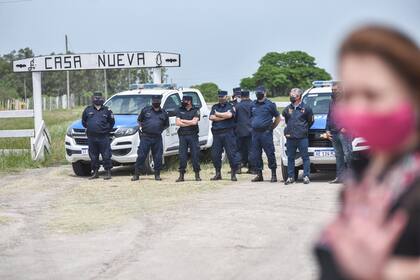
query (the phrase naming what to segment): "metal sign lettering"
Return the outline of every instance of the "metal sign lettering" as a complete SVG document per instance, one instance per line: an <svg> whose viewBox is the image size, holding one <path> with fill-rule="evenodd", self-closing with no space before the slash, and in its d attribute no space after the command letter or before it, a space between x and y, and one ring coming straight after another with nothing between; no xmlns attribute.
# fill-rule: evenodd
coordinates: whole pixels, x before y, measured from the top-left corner
<svg viewBox="0 0 420 280"><path fill-rule="evenodd" d="M180 67L181 63L180 59L180 54L163 52L117 52L113 53L76 54L42 56L18 60L13 62L13 72L29 72L52 71L85 70L112 69L131 68L144 68L167 67Z"/></svg>

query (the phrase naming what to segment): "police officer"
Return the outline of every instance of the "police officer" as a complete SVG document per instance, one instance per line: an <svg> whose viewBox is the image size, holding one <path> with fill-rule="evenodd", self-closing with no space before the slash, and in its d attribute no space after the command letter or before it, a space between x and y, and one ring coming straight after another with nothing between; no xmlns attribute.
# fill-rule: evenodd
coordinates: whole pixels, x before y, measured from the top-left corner
<svg viewBox="0 0 420 280"><path fill-rule="evenodd" d="M230 102L233 106L237 105L239 102L238 98L239 99L240 99L241 93L241 88L239 87L235 87L237 88L233 88L232 100Z"/></svg>
<svg viewBox="0 0 420 280"><path fill-rule="evenodd" d="M235 107L236 111L236 129L237 145L240 155L242 166L247 166L248 168L247 174L251 173L251 169L250 165L251 159L250 155L251 155L252 130L251 123L251 108L253 107L253 103L249 97L249 91L241 91L241 99Z"/></svg>
<svg viewBox="0 0 420 280"><path fill-rule="evenodd" d="M199 108L193 107L192 100L193 102L192 96L184 95L182 99L182 106L178 109L176 117L176 125L179 126L178 132L179 140L179 177L175 182L180 182L184 181L184 175L186 171L187 162L188 156L188 147L190 150L193 167L195 174L195 181L201 181L200 174L200 168L199 155L200 151L199 140L199 128L198 124L200 117L200 112Z"/></svg>
<svg viewBox="0 0 420 280"><path fill-rule="evenodd" d="M230 102L232 106L236 107L240 102L241 92L241 88L239 87L235 87L237 88L233 88L233 92L232 99ZM241 162L241 153L239 149L239 139L237 134L236 131L238 123L237 124L237 119L235 116L235 125L234 136L236 137L231 140L236 142L236 144L237 150L235 154L236 158L237 161ZM241 174L241 166L240 166L236 174Z"/></svg>
<svg viewBox="0 0 420 280"><path fill-rule="evenodd" d="M212 147L212 159L216 174L211 180L222 180L221 173L222 161L221 161L223 149L225 149L231 168L231 180L237 182L236 173L240 166L240 162L237 157L236 141L231 140L236 138L234 133L235 125L235 108L227 100L227 91L219 91L218 96L219 102L212 106L209 119L212 120L213 146Z"/></svg>
<svg viewBox="0 0 420 280"><path fill-rule="evenodd" d="M252 155L253 161L257 175L251 182L256 182L263 181L262 166L263 166L262 155L262 151L263 149L268 159L268 165L272 172L271 182L277 182L276 170L277 166L275 154L275 150L273 140L273 130L276 128L280 121L280 115L275 104L266 98L265 87L259 86L256 90L256 95L257 99L254 103L251 112L252 119L251 123L252 131L252 142L253 150Z"/></svg>
<svg viewBox="0 0 420 280"><path fill-rule="evenodd" d="M326 132L327 138L331 140L334 148L336 160L336 178L329 183L341 183L346 172L346 171L350 166L352 159L352 140L349 136L345 134L345 129L337 125L333 117L333 111L335 107L336 102L338 102L341 97L341 93L342 87L339 82L334 82L332 86L332 97L327 118Z"/></svg>
<svg viewBox="0 0 420 280"><path fill-rule="evenodd" d="M135 181L139 180L139 174L151 149L154 163L155 180L159 181L161 180L160 173L162 162L163 149L162 136L162 132L169 127L169 118L167 112L161 108L161 95L154 95L152 98L152 105L144 107L138 117L140 141L137 154L138 156L135 165L135 173L131 180Z"/></svg>
<svg viewBox="0 0 420 280"><path fill-rule="evenodd" d="M92 99L92 105L85 108L82 115L82 124L86 129L88 144L89 155L91 162L91 169L94 171L89 179L95 179L99 177L98 172L100 166L99 155L101 154L103 162L103 166L106 172L104 179L107 180L111 179L111 171L112 165L111 156L112 156L110 144L110 133L115 123L115 120L112 112L108 107L103 105L105 100L104 99L101 92L94 92Z"/></svg>
<svg viewBox="0 0 420 280"><path fill-rule="evenodd" d="M309 175L310 173L310 161L308 151L309 142L308 137L308 132L314 121L314 116L311 108L302 102L302 90L298 88L293 88L290 92L290 98L291 104L289 105L283 110L282 115L285 119L286 123L286 128L283 130L286 138L286 143L288 162L288 177L284 184L289 184L294 183L296 149L297 150L298 148L303 161L304 173L303 181L305 185L310 183Z"/></svg>

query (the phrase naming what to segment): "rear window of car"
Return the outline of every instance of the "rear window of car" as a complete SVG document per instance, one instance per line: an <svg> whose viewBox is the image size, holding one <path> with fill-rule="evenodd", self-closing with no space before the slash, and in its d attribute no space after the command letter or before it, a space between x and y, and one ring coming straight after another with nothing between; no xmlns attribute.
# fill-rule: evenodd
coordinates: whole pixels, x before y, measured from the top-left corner
<svg viewBox="0 0 420 280"><path fill-rule="evenodd" d="M306 94L303 98L303 102L311 108L314 114L328 114L331 100L331 93L327 92L323 93L310 93Z"/></svg>
<svg viewBox="0 0 420 280"><path fill-rule="evenodd" d="M138 115L142 109L146 106L151 105L152 101L152 95L121 95L119 96L115 96L108 100L105 105L111 109L115 115Z"/></svg>
<svg viewBox="0 0 420 280"><path fill-rule="evenodd" d="M200 98L196 92L183 92L183 95L187 96L191 96L193 101L192 102L194 107L199 108L203 107L202 106L202 104Z"/></svg>

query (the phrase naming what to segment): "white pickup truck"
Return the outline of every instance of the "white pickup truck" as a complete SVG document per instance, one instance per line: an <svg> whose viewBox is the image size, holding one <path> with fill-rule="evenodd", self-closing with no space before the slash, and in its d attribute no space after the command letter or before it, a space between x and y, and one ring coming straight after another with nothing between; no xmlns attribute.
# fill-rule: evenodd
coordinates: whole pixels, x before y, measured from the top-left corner
<svg viewBox="0 0 420 280"><path fill-rule="evenodd" d="M177 109L181 106L181 100L183 95L188 95L193 97L193 105L200 108L201 117L199 123L199 142L202 150L209 149L212 145L213 140L210 128L209 114L210 112L207 104L199 90L190 88L174 89L163 89L155 88L153 89L138 89L121 92L114 95L105 102L105 105L109 107L113 112L115 116L115 124L110 136L111 138L112 159L114 166L123 165L130 165L134 164L137 158L137 149L140 139L139 139L137 119L139 113L144 107L151 104L152 95L162 95L162 107L169 113L170 126L162 133L164 150L163 157L179 154L179 139L177 133L178 128L175 123L175 117ZM90 161L88 153L86 130L82 125L81 119L72 123L68 129L65 138L66 159L71 162L75 174L79 176L88 176L91 172ZM147 158L143 173L148 173L153 172L153 160L150 154Z"/></svg>

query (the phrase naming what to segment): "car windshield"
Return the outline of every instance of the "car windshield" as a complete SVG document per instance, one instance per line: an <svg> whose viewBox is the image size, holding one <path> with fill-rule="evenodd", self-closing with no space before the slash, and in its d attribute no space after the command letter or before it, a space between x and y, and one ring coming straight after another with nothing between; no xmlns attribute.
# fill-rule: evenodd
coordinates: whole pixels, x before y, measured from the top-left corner
<svg viewBox="0 0 420 280"><path fill-rule="evenodd" d="M109 107L113 112L114 114L119 115L138 115L142 109L146 106L151 105L152 101L152 95L117 95L108 100L105 105Z"/></svg>
<svg viewBox="0 0 420 280"><path fill-rule="evenodd" d="M304 96L303 101L306 105L307 105L312 109L314 114L328 114L330 104L331 100L331 93L325 92L327 93L315 93L313 94L309 93Z"/></svg>

